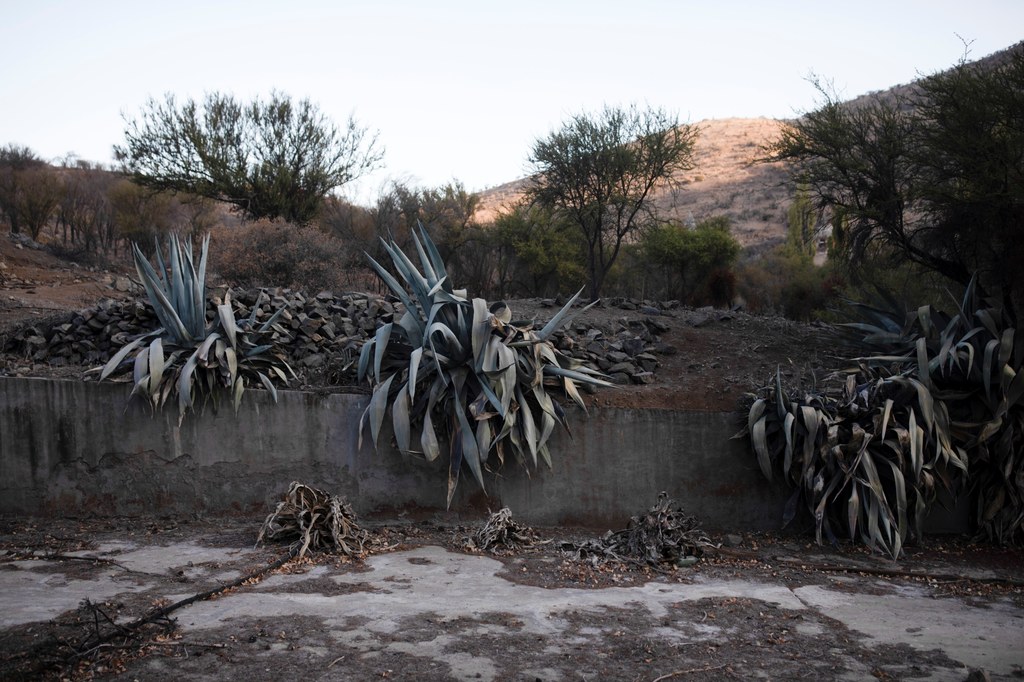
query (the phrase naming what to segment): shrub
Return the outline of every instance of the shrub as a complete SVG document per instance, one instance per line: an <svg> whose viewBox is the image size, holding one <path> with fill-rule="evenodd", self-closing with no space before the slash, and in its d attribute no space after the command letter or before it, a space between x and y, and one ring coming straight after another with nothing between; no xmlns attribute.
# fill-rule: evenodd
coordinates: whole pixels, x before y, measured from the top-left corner
<svg viewBox="0 0 1024 682"><path fill-rule="evenodd" d="M233 285L247 288L273 286L286 286L313 292L324 290L338 291L354 287L363 271L352 269L353 254L339 238L330 235L313 226L297 226L280 222L261 222L245 226L219 229L214 236L215 249L211 263L212 269Z"/></svg>
<svg viewBox="0 0 1024 682"><path fill-rule="evenodd" d="M702 221L693 228L672 224L659 226L646 233L640 245L641 262L636 265L643 269L650 282L651 295L664 298L679 298L695 305L710 303L727 305L731 300L734 286L730 271L740 251L740 245L729 231L729 220L723 216Z"/></svg>
<svg viewBox="0 0 1024 682"><path fill-rule="evenodd" d="M513 454L523 466L537 466L538 456L551 466L548 440L557 424L564 424L565 411L549 396L548 388L559 387L583 407L576 383L610 386L598 373L559 352L549 340L554 332L571 318L570 309L582 290L538 332L528 324L511 323L512 313L503 301L489 305L481 298L468 299L465 291L453 289L441 258L425 230L419 226L420 238L413 232L413 241L421 263L418 270L393 241L384 244L398 278L370 257L373 268L406 309L397 322L383 324L361 350L358 367L359 380L369 377L374 391L360 422L360 435L367 425L377 446L386 411L391 412L395 440L400 450L433 461L440 455L442 441L449 445L448 501L450 505L463 464L484 489L483 470L493 451L500 463ZM414 431L419 431L419 450L413 450Z"/></svg>
<svg viewBox="0 0 1024 682"><path fill-rule="evenodd" d="M793 253L785 248L775 248L767 253L748 259L736 268L736 290L751 311L778 313L791 319L808 321L819 316L837 301L838 292L832 268L828 265L816 267L809 257Z"/></svg>

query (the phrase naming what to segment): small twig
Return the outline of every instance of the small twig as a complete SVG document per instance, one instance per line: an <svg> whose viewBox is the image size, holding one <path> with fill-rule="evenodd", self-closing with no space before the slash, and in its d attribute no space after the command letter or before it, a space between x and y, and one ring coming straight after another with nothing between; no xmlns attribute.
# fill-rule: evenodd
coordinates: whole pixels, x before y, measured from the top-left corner
<svg viewBox="0 0 1024 682"><path fill-rule="evenodd" d="M337 663L343 660L347 656L343 655L342 655L333 660L327 667L329 669L335 665Z"/></svg>
<svg viewBox="0 0 1024 682"><path fill-rule="evenodd" d="M708 672L721 669L727 667L728 664L723 664L716 666L708 666L701 668L688 669L671 672L654 679L652 682L661 682L670 678L690 674Z"/></svg>
<svg viewBox="0 0 1024 682"><path fill-rule="evenodd" d="M200 648L219 649L227 648L225 643L209 643L188 641L180 640L181 641L157 642L149 642L144 646L159 646L172 647L179 646L186 647L188 646Z"/></svg>

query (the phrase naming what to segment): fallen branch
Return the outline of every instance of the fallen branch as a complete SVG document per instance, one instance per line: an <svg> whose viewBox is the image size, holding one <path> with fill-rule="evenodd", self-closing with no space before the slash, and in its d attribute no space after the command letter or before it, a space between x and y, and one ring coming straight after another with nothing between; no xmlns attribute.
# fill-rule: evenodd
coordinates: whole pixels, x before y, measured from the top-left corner
<svg viewBox="0 0 1024 682"><path fill-rule="evenodd" d="M165 632L174 630L175 622L168 617L173 612L190 604L207 599L261 577L281 567L298 554L298 547L292 547L289 552L273 562L232 581L180 600L169 605L154 609L134 620L123 624L118 623L100 608L87 599L83 601L80 610L91 616L90 622L79 622L74 625L89 627L93 633L76 642L52 637L29 648L8 657L6 661L27 660L30 666L30 670L19 670L21 674L41 672L47 668L65 669L90 656L95 656L103 650L133 648L137 650L155 643L150 641L143 641L143 628L161 621ZM7 671L0 671L0 677L4 676ZM112 643L121 638L121 643ZM61 623L51 621L57 626Z"/></svg>
<svg viewBox="0 0 1024 682"><path fill-rule="evenodd" d="M34 560L59 561L77 561L115 566L129 573L140 573L112 559L92 556L78 556L55 553L41 554L37 554L33 550L17 552L13 551L9 552L5 559L9 558L17 560L25 559Z"/></svg>

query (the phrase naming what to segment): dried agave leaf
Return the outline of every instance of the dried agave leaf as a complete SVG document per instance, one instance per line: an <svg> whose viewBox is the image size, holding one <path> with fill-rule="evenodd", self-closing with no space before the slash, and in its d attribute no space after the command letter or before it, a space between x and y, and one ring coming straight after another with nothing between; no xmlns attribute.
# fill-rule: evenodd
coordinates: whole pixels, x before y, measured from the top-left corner
<svg viewBox="0 0 1024 682"><path fill-rule="evenodd" d="M488 519L477 532L467 539L465 544L472 549L493 552L500 549L505 549L514 551L521 548L534 546L540 542L538 534L532 529L513 520L511 510L506 507L491 514Z"/></svg>
<svg viewBox="0 0 1024 682"><path fill-rule="evenodd" d="M339 552L351 558L361 558L366 554L370 536L368 532L360 528L350 505L341 498L298 482L292 482L284 498L267 518L261 528L256 542L256 546L265 541L290 542L299 548L298 556L302 558L308 550Z"/></svg>
<svg viewBox="0 0 1024 682"><path fill-rule="evenodd" d="M706 548L715 546L701 528L696 517L687 514L664 491L659 494L657 503L642 515L632 516L626 529L607 533L600 539L576 543L562 543L562 550L573 555L576 560L588 562L594 565L610 562L664 570L665 566L683 565L690 557L700 557Z"/></svg>

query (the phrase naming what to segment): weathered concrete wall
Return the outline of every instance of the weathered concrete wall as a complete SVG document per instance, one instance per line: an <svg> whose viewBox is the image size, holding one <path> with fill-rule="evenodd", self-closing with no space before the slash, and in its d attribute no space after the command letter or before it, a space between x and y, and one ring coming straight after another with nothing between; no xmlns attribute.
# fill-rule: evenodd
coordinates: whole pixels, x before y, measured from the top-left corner
<svg viewBox="0 0 1024 682"><path fill-rule="evenodd" d="M444 509L446 467L405 458L391 448L375 453L368 442L357 448L358 421L367 397L282 391L276 406L264 392L248 392L237 416L229 409L188 417L179 428L174 410L151 415L143 402L135 401L125 410L126 385L0 377L0 512L129 514L144 513L210 513L268 511L293 479L346 496L359 513L410 507ZM575 440L556 432L552 446L553 468L527 473L514 462L488 478L488 498L483 497L472 478L464 475L452 509L510 506L519 520L538 525L569 523L618 528L633 514L654 502L659 491L665 490L709 528L773 529L779 527L784 494L765 483L743 443L729 439L736 429L734 414L593 408L589 418L580 410L569 414Z"/></svg>

